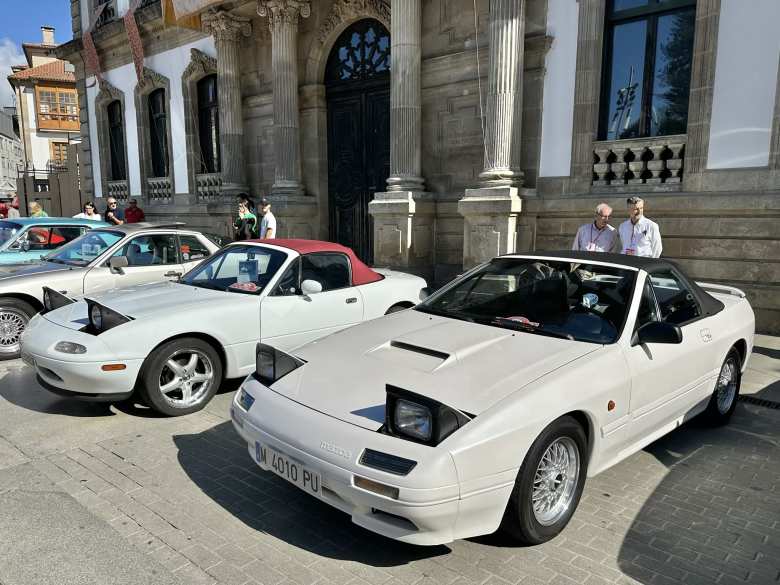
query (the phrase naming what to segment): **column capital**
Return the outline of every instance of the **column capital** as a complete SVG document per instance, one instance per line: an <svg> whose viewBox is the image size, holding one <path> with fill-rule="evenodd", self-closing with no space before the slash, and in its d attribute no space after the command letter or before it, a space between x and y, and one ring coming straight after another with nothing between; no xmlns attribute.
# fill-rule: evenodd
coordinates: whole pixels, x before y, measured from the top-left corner
<svg viewBox="0 0 780 585"><path fill-rule="evenodd" d="M297 25L300 17L307 18L311 15L311 4L310 0L258 0L257 7L257 13L263 17L268 16L271 27L278 26L283 23Z"/></svg>
<svg viewBox="0 0 780 585"><path fill-rule="evenodd" d="M216 40L223 41L236 41L241 37L249 37L251 33L251 23L249 18L237 16L225 11L220 10L210 12L203 15L202 20L202 25L204 32L212 35Z"/></svg>

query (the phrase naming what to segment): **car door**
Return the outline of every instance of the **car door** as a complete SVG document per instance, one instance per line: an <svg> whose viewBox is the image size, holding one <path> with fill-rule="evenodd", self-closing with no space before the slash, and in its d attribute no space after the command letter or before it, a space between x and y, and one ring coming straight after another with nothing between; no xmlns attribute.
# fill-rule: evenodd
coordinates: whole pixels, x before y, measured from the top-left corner
<svg viewBox="0 0 780 585"><path fill-rule="evenodd" d="M147 283L178 279L184 273L179 254L178 239L176 233L145 233L136 235L123 241L108 257L105 261L89 270L84 280L84 293L87 294L117 288L125 288ZM125 256L129 264L119 272L114 272L108 265L109 258Z"/></svg>
<svg viewBox="0 0 780 585"><path fill-rule="evenodd" d="M283 349L290 349L362 321L364 301L358 288L351 286L351 266L347 256L339 253L313 253L301 256L287 270L272 293L263 300L261 325L263 341ZM322 288L322 292L306 295L302 293L302 283L307 280L317 282Z"/></svg>
<svg viewBox="0 0 780 585"><path fill-rule="evenodd" d="M686 283L674 271L665 270L651 274L646 278L634 330L651 321L663 321L680 326L683 341L679 344L657 344L635 345L628 348L627 357L632 374L632 387L630 403L632 426L631 433L636 441L646 437L685 414L699 401L704 393L709 394L708 388L712 375L707 343L712 338L705 335L708 319L701 319L702 311L698 302Z"/></svg>

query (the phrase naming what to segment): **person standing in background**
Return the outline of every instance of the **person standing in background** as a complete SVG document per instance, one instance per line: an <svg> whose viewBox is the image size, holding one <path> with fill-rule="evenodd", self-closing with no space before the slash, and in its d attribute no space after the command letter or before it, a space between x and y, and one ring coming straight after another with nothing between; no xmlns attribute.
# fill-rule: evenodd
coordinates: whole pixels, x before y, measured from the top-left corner
<svg viewBox="0 0 780 585"><path fill-rule="evenodd" d="M95 205L90 200L84 203L82 212L74 216L74 218L79 219L84 219L97 221L101 221L101 215L95 212Z"/></svg>
<svg viewBox="0 0 780 585"><path fill-rule="evenodd" d="M238 205L238 215L234 223L235 237L237 241L253 239L255 236L257 228L257 217L254 215L245 202L240 202Z"/></svg>
<svg viewBox="0 0 780 585"><path fill-rule="evenodd" d="M48 217L48 214L43 209L39 202L34 201L29 203L30 217L35 217L39 218L44 217Z"/></svg>
<svg viewBox="0 0 780 585"><path fill-rule="evenodd" d="M145 215L143 211L137 204L137 200L131 197L128 203L128 207L124 213L124 221L129 224L143 222L145 219Z"/></svg>
<svg viewBox="0 0 780 585"><path fill-rule="evenodd" d="M617 230L612 226L608 224L613 211L610 206L603 202L596 207L594 221L581 226L577 232L572 247L572 251L616 252L618 245L618 237Z"/></svg>
<svg viewBox="0 0 780 585"><path fill-rule="evenodd" d="M260 239L275 239L277 232L277 222L271 210L271 203L267 199L262 198L259 203L259 209L262 218L260 224L260 231L259 235Z"/></svg>
<svg viewBox="0 0 780 585"><path fill-rule="evenodd" d="M15 196L11 202L8 207L8 213L7 215L8 219L14 219L20 217L20 213L18 209L19 202L18 201L18 197Z"/></svg>
<svg viewBox="0 0 780 585"><path fill-rule="evenodd" d="M105 221L113 225L120 225L124 224L124 215L122 210L119 206L117 200L110 196L107 200L107 208L104 217L105 217Z"/></svg>
<svg viewBox="0 0 780 585"><path fill-rule="evenodd" d="M629 219L622 223L619 228L619 232L622 245L622 254L647 257L659 258L662 252L662 243L659 225L644 216L644 199L635 196L627 199Z"/></svg>

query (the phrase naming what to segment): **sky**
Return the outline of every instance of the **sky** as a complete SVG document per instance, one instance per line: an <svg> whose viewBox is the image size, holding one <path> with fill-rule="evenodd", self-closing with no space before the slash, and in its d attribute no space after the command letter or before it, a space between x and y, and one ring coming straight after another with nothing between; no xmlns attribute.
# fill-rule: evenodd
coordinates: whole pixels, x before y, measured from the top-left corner
<svg viewBox="0 0 780 585"><path fill-rule="evenodd" d="M3 15L0 19L0 106L13 105L13 92L7 80L11 65L27 63L21 48L22 42L41 42L41 34L40 27L46 25L55 27L55 39L58 44L72 39L70 8L70 0L0 0L0 11Z"/></svg>

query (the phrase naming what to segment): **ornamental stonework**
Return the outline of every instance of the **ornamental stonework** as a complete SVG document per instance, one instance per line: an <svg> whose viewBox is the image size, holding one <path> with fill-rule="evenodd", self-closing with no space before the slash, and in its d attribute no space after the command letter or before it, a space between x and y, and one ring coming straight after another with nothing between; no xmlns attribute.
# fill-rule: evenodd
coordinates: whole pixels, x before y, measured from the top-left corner
<svg viewBox="0 0 780 585"><path fill-rule="evenodd" d="M330 9L330 13L326 18L321 27L318 34L318 40L320 44L324 44L332 33L343 24L351 22L359 18L375 18L389 28L391 15L389 4L383 0L337 0Z"/></svg>
<svg viewBox="0 0 780 585"><path fill-rule="evenodd" d="M260 16L264 17L268 16L271 28L283 24L297 25L300 17L307 18L311 15L311 5L310 0L259 0L257 6L257 12Z"/></svg>
<svg viewBox="0 0 780 585"><path fill-rule="evenodd" d="M213 11L202 16L202 24L204 32L210 34L218 41L236 41L242 37L249 37L251 33L251 24L249 18L237 16L224 11Z"/></svg>
<svg viewBox="0 0 780 585"><path fill-rule="evenodd" d="M168 78L153 70L147 67L143 67L143 76L139 80L135 91L140 94L144 94L158 88L166 88L168 85Z"/></svg>
<svg viewBox="0 0 780 585"><path fill-rule="evenodd" d="M185 79L190 79L201 78L217 72L217 62L216 58L212 57L201 51L195 48L191 48L191 58L190 62L181 76Z"/></svg>

